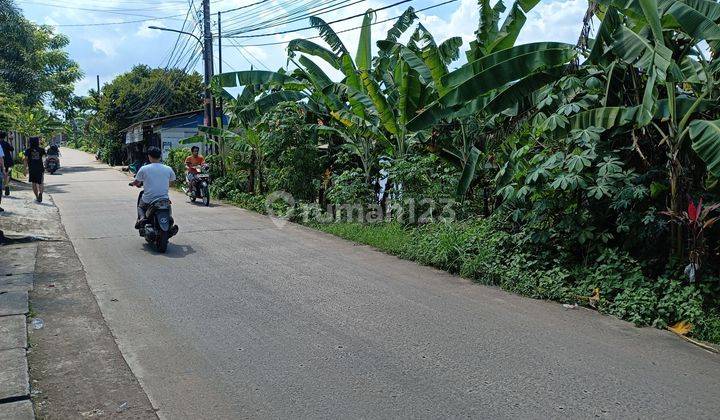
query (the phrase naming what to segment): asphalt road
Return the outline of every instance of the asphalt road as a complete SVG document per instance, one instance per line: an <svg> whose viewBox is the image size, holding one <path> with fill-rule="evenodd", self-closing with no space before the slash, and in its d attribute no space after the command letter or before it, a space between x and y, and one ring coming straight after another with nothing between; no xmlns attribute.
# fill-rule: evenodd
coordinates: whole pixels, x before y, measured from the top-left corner
<svg viewBox="0 0 720 420"><path fill-rule="evenodd" d="M95 162L86 154L64 148L60 175L47 176L48 189L60 210L63 223L86 270L88 282L122 352L161 417L168 418L546 418L550 417L717 418L720 414L720 357L688 344L664 331L644 329L586 310L565 310L562 305L518 297L295 225L278 228L265 217L228 206L204 207L190 204L181 194L173 194L174 214L181 229L164 256L150 250L132 227L137 190L127 187L127 175Z"/></svg>

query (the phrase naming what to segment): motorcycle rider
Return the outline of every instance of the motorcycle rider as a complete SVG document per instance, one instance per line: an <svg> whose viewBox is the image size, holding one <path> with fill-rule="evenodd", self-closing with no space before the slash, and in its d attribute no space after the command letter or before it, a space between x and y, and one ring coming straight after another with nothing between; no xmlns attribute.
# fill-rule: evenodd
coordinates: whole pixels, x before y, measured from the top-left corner
<svg viewBox="0 0 720 420"><path fill-rule="evenodd" d="M186 178L188 185L188 187L191 192L194 191L196 178L199 172L197 168L198 167L205 163L205 158L199 154L199 146L192 146L191 151L191 155L185 159L185 164L187 171Z"/></svg>
<svg viewBox="0 0 720 420"><path fill-rule="evenodd" d="M59 156L60 154L58 146L56 144L52 144L48 147L47 151L47 155L50 156Z"/></svg>
<svg viewBox="0 0 720 420"><path fill-rule="evenodd" d="M145 222L146 211L152 203L160 199L165 199L169 200L169 188L172 182L176 181L176 176L173 170L169 166L159 163L162 155L160 148L154 147L148 147L147 154L150 163L140 168L137 173L134 180L131 184L139 188L143 187L144 191L137 208L138 218L135 228L140 230Z"/></svg>

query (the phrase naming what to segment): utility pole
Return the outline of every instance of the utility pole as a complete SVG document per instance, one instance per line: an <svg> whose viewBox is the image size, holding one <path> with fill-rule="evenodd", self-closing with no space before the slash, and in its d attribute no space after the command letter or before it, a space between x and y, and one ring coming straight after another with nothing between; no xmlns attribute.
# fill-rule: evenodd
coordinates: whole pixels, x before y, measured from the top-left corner
<svg viewBox="0 0 720 420"><path fill-rule="evenodd" d="M218 62L219 74L223 74L222 65L223 65L222 60L222 36L221 15L221 11L218 11L217 16L218 14L218 58L219 56ZM224 114L223 109L223 99L221 95L218 99L218 106L220 114L219 126L222 130L224 127L223 118Z"/></svg>
<svg viewBox="0 0 720 420"><path fill-rule="evenodd" d="M96 75L97 89L97 95L96 110L99 111L100 93L100 79L99 75Z"/></svg>
<svg viewBox="0 0 720 420"><path fill-rule="evenodd" d="M205 125L213 127L215 126L214 107L210 85L213 74L213 48L210 18L210 0L203 0L203 26L204 44L203 48L204 68L205 96L204 100L205 116Z"/></svg>

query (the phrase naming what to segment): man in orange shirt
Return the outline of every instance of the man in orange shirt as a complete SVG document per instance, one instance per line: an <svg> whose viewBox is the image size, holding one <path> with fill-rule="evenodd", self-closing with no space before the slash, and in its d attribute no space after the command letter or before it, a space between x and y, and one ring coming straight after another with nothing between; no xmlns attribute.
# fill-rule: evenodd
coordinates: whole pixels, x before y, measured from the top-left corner
<svg viewBox="0 0 720 420"><path fill-rule="evenodd" d="M187 169L187 173L186 178L188 183L188 187L192 192L195 187L194 183L196 179L196 175L198 174L198 167L205 163L205 160L203 156L199 154L199 147L194 145L191 149L191 155L186 158L185 163Z"/></svg>

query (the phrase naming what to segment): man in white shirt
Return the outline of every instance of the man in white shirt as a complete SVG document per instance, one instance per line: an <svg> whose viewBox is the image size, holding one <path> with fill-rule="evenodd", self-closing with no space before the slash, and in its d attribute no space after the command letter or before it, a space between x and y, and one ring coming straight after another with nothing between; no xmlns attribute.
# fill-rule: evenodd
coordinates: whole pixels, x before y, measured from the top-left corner
<svg viewBox="0 0 720 420"><path fill-rule="evenodd" d="M149 147L147 153L150 164L144 166L138 171L132 184L137 187L143 187L144 191L141 199L138 204L138 220L136 224L136 229L139 229L144 221L147 208L154 202L161 199L169 199L169 188L172 182L176 181L176 176L173 170L168 166L160 163L161 155L160 149L156 147Z"/></svg>

